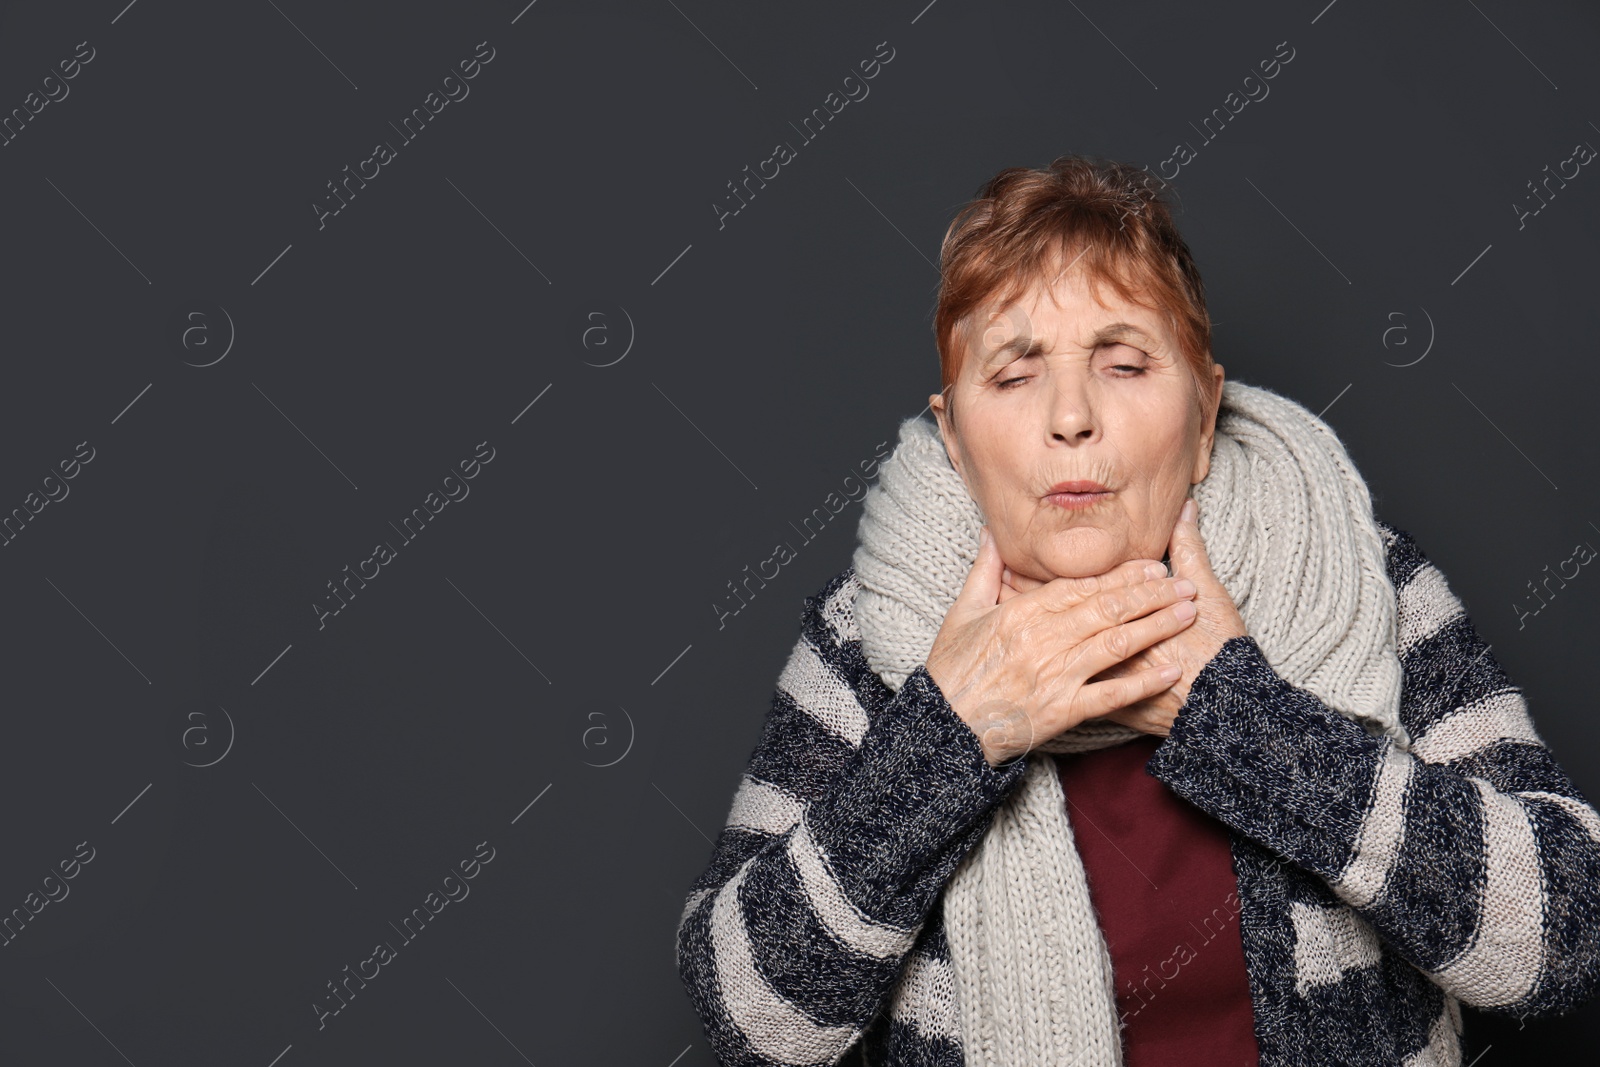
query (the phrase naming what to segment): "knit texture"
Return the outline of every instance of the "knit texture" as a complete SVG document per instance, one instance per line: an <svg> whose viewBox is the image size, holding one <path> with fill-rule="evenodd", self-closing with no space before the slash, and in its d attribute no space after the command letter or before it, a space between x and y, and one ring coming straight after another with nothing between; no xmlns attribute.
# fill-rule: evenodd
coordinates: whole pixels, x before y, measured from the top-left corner
<svg viewBox="0 0 1600 1067"><path fill-rule="evenodd" d="M1540 740L1521 694L1474 629L1459 599L1409 534L1378 522L1397 606L1396 652L1403 669L1400 714L1411 748L1368 732L1277 673L1252 636L1231 639L1203 670L1146 770L1228 828L1239 893L1237 908L1261 1066L1459 1067L1460 1003L1512 1018L1560 1015L1595 996L1600 983L1600 818ZM1038 756L991 768L976 738L920 665L894 690L865 661L855 609L860 577L848 566L805 601L798 638L783 669L709 861L689 889L676 937L678 971L718 1062L749 1067L850 1063L912 1067L962 1067L966 1062L942 905L947 880L989 829L993 813ZM1153 967L1137 978L1150 996L1185 976Z"/></svg>
<svg viewBox="0 0 1600 1067"><path fill-rule="evenodd" d="M1287 681L1316 693L1327 705L1404 743L1408 740L1399 722L1400 668L1394 646L1396 605L1367 488L1332 430L1302 405L1263 388L1228 380L1222 395L1210 470L1195 490L1210 562L1269 661ZM951 878L943 905L968 1061L974 1067L1118 1066L1123 1057L1111 959L1097 922L1059 780L1049 760L1039 760L997 810L989 833ZM862 586L854 604L866 660L891 688L927 657L940 624L960 592L977 551L980 510L953 469L933 421L919 418L902 423L899 444L866 499L854 565ZM1083 751L1146 736L1130 727L1094 718L1037 746L1041 752Z"/></svg>

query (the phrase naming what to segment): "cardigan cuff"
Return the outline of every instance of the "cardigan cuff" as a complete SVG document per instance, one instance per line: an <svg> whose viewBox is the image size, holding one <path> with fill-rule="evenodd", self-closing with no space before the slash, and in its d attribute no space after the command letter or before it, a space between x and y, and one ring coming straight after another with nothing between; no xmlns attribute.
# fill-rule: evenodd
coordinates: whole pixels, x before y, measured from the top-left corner
<svg viewBox="0 0 1600 1067"><path fill-rule="evenodd" d="M994 808L1028 769L1025 755L996 768L986 761L977 735L956 713L925 667L919 664L890 703L876 715L833 791L809 805L803 817L810 833L828 857L842 888L853 901L880 920L909 925L920 918L961 860L986 831Z"/></svg>
<svg viewBox="0 0 1600 1067"><path fill-rule="evenodd" d="M1392 740L1367 733L1367 729L1276 674L1252 635L1230 638L1197 676L1167 738L1154 750L1145 769L1170 789L1235 830L1326 878L1342 869L1355 844L1380 766Z"/></svg>

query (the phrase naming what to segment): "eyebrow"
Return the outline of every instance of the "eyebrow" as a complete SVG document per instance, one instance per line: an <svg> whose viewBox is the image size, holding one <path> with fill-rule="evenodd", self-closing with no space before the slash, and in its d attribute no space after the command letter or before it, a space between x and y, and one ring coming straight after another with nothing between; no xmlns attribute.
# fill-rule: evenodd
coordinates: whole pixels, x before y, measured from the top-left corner
<svg viewBox="0 0 1600 1067"><path fill-rule="evenodd" d="M1117 322L1101 327L1091 338L1086 347L1095 348L1101 345L1131 337L1150 343L1154 339L1143 329L1131 323ZM1019 358L1044 354L1044 342L1037 338L1027 338L1020 335L1004 343L994 350L994 355L1012 354Z"/></svg>

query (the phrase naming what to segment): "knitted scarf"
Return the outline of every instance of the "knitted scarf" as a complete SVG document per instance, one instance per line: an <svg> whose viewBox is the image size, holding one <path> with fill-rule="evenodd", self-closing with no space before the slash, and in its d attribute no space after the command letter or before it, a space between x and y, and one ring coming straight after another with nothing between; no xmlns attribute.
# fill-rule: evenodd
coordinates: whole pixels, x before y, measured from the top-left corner
<svg viewBox="0 0 1600 1067"><path fill-rule="evenodd" d="M1410 746L1399 716L1401 670L1395 645L1396 601L1367 487L1332 429L1300 404L1266 389L1230 380L1224 383L1208 476L1191 490L1200 506L1199 525L1212 567L1274 671L1367 729ZM955 975L964 1058L969 1067L1106 1067L1122 1063L1122 1048L1111 961L1091 903L1054 760L1029 756L1025 773L995 812L991 827L944 887L943 917ZM861 583L854 607L867 662L894 692L925 658L974 561L983 517L948 458L933 420L918 417L902 422L898 444L866 498L853 562ZM1144 736L1128 726L1092 718L1035 747L1049 754L1092 750Z"/></svg>

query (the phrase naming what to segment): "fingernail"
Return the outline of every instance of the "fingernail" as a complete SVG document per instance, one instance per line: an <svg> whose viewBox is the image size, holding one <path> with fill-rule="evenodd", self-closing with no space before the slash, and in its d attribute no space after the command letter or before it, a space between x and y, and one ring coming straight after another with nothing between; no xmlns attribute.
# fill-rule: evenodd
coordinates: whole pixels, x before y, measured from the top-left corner
<svg viewBox="0 0 1600 1067"><path fill-rule="evenodd" d="M1173 609L1174 615L1181 621L1186 621L1194 617L1197 613L1197 608L1192 601L1185 600L1178 603Z"/></svg>
<svg viewBox="0 0 1600 1067"><path fill-rule="evenodd" d="M990 534L987 526L985 526L980 528L980 546L989 544L990 539Z"/></svg>
<svg viewBox="0 0 1600 1067"><path fill-rule="evenodd" d="M1195 594L1197 590L1195 583L1191 580L1187 578L1181 578L1174 584L1174 590L1178 595L1186 597Z"/></svg>
<svg viewBox="0 0 1600 1067"><path fill-rule="evenodd" d="M1151 563L1145 568L1145 572L1150 579L1167 577L1167 571L1164 565L1157 563Z"/></svg>
<svg viewBox="0 0 1600 1067"><path fill-rule="evenodd" d="M1194 522L1197 518L1198 507L1197 503L1192 497L1186 500L1183 510L1183 520L1189 522Z"/></svg>

